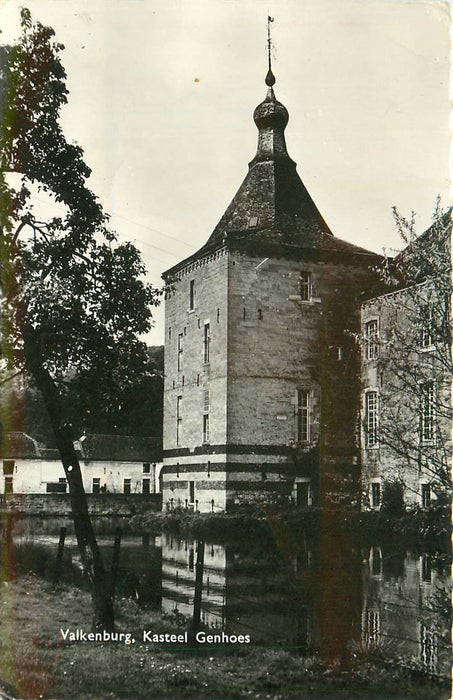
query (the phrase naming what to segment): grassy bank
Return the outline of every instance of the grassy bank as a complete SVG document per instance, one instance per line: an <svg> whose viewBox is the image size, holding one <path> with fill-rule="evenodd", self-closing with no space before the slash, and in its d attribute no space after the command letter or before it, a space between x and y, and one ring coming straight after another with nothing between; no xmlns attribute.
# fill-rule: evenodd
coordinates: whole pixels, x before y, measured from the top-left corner
<svg viewBox="0 0 453 700"><path fill-rule="evenodd" d="M448 550L450 544L451 522L449 509L429 509L411 508L398 513L391 513L385 510L361 512L353 508L298 508L291 506L262 506L248 507L233 513L199 513L181 509L171 511L153 512L131 518L130 523L133 530L139 532L164 532L222 543L243 538L250 540L272 536L276 528L287 527L295 534L315 535L321 528L343 533L351 537L356 534L367 544L394 538L405 541L408 546L422 542L427 545Z"/></svg>
<svg viewBox="0 0 453 700"><path fill-rule="evenodd" d="M282 649L260 649L237 645L233 648L159 647L141 642L143 628L159 632L181 632L175 621L156 613L140 610L134 602L122 600L117 603L117 629L132 633L138 642L129 646L117 643L81 642L64 642L59 630L78 627L90 631L90 599L87 593L74 589L62 588L56 591L34 576L27 576L15 582L1 584L2 603L0 661L0 684L24 698L50 698L86 700L106 700L150 698L207 698L212 699L254 698L278 700L312 698L446 698L450 696L447 685L428 678L415 669L404 668L381 659L360 659L354 654L345 665L323 663L315 656L304 658Z"/></svg>

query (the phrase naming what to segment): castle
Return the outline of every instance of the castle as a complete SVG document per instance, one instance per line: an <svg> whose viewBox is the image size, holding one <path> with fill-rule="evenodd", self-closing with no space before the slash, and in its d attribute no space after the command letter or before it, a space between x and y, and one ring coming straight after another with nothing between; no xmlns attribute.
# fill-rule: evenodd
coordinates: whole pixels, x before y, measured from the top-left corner
<svg viewBox="0 0 453 700"><path fill-rule="evenodd" d="M267 95L252 115L258 130L258 147L243 183L206 243L198 251L163 274L168 289L165 309L164 465L161 476L164 508L179 506L214 512L255 500L292 496L298 504L307 505L356 497L359 472L360 357L356 337L360 330L360 297L373 290L377 278L372 268L381 260L379 255L334 237L300 178L287 151L284 132L289 118L286 108L275 98L273 73L270 69L266 77Z"/></svg>

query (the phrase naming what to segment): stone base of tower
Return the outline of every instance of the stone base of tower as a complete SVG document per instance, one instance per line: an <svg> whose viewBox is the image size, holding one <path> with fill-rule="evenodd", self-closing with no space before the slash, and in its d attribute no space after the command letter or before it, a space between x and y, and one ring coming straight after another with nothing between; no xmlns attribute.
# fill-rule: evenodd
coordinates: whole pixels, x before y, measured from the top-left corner
<svg viewBox="0 0 453 700"><path fill-rule="evenodd" d="M189 509L200 512L215 512L230 511L242 505L274 502L283 499L291 499L300 505L314 505L316 498L315 494L318 488L315 477L310 468L296 474L292 457L287 455L248 454L245 446L241 454L218 454L189 456L164 459L164 466L161 472L162 488L162 507L169 510L177 508Z"/></svg>
<svg viewBox="0 0 453 700"><path fill-rule="evenodd" d="M162 506L165 511L180 508L205 513L216 513L234 510L238 507L251 504L259 505L286 501L302 507L317 506L354 505L358 497L358 471L356 450L330 450L320 456L317 449L298 454L293 450L284 447L281 454L275 454L252 452L245 445L239 454L228 451L222 453L198 454L164 458L164 466L161 472L162 496Z"/></svg>

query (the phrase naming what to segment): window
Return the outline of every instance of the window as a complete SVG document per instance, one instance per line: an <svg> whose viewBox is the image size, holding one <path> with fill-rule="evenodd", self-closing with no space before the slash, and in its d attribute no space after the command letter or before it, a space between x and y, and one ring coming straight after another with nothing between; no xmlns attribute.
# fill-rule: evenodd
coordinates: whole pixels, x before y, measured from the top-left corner
<svg viewBox="0 0 453 700"><path fill-rule="evenodd" d="M420 630L420 654L421 660L426 669L434 673L436 672L437 664L437 636L435 631L433 628L429 628L425 625L421 623Z"/></svg>
<svg viewBox="0 0 453 700"><path fill-rule="evenodd" d="M13 477L11 476L5 476L4 481L4 494L14 493L13 492Z"/></svg>
<svg viewBox="0 0 453 700"><path fill-rule="evenodd" d="M423 554L421 558L421 565L422 583L432 583L432 560L430 554Z"/></svg>
<svg viewBox="0 0 453 700"><path fill-rule="evenodd" d="M209 389L205 389L207 390L204 390L203 399L203 412L205 413L209 413L210 409L210 393Z"/></svg>
<svg viewBox="0 0 453 700"><path fill-rule="evenodd" d="M208 364L210 361L210 323L204 324L203 348L203 359L205 364Z"/></svg>
<svg viewBox="0 0 453 700"><path fill-rule="evenodd" d="M203 442L205 443L209 442L209 434L210 430L209 421L209 414L204 414L203 417Z"/></svg>
<svg viewBox="0 0 453 700"><path fill-rule="evenodd" d="M124 494L130 494L131 492L131 479L129 478L123 480L123 490Z"/></svg>
<svg viewBox="0 0 453 700"><path fill-rule="evenodd" d="M366 351L366 360L374 360L378 358L378 343L379 337L378 320L374 319L369 321L365 325Z"/></svg>
<svg viewBox="0 0 453 700"><path fill-rule="evenodd" d="M297 390L297 440L300 442L309 442L310 438L310 400L309 391L304 389Z"/></svg>
<svg viewBox="0 0 453 700"><path fill-rule="evenodd" d="M195 307L195 282L194 280L190 280L189 289L189 310L193 310Z"/></svg>
<svg viewBox="0 0 453 700"><path fill-rule="evenodd" d="M307 506L311 505L310 483L307 479L306 481L300 481L296 483L296 502L298 506Z"/></svg>
<svg viewBox="0 0 453 700"><path fill-rule="evenodd" d="M381 503L381 486L379 482L375 482L371 484L371 507L376 508L380 507Z"/></svg>
<svg viewBox="0 0 453 700"><path fill-rule="evenodd" d="M379 641L380 633L380 616L379 611L371 610L367 610L366 631L366 641L370 644L375 644Z"/></svg>
<svg viewBox="0 0 453 700"><path fill-rule="evenodd" d="M370 568L372 576L380 576L382 573L382 553L380 547L372 546L370 553Z"/></svg>
<svg viewBox="0 0 453 700"><path fill-rule="evenodd" d="M434 381L428 381L421 385L422 392L421 399L420 425L421 437L421 441L432 441L434 438Z"/></svg>
<svg viewBox="0 0 453 700"><path fill-rule="evenodd" d="M146 478L142 479L142 493L145 494L149 494L150 492L150 480L149 478Z"/></svg>
<svg viewBox="0 0 453 700"><path fill-rule="evenodd" d="M48 482L46 485L46 492L49 493L66 493L66 480L61 480L60 478L59 482Z"/></svg>
<svg viewBox="0 0 453 700"><path fill-rule="evenodd" d="M189 481L189 503L194 503L195 501L195 482L193 481Z"/></svg>
<svg viewBox="0 0 453 700"><path fill-rule="evenodd" d="M299 287L300 285L300 299L303 301L310 301L312 296L311 274L309 272L303 271L300 274Z"/></svg>
<svg viewBox="0 0 453 700"><path fill-rule="evenodd" d="M6 475L11 475L14 473L15 461L13 460L3 460L3 474Z"/></svg>
<svg viewBox="0 0 453 700"><path fill-rule="evenodd" d="M430 484L422 484L422 492L421 496L422 502L422 507L425 508L429 508L431 504L431 488Z"/></svg>
<svg viewBox="0 0 453 700"><path fill-rule="evenodd" d="M421 334L421 348L429 348L433 346L433 311L431 307L426 308L426 318L424 319Z"/></svg>
<svg viewBox="0 0 453 700"><path fill-rule="evenodd" d="M176 415L176 444L179 445L180 443L181 434L182 412L182 396L177 396Z"/></svg>
<svg viewBox="0 0 453 700"><path fill-rule="evenodd" d="M100 493L100 478L93 478L92 483L92 492L93 494L97 494Z"/></svg>
<svg viewBox="0 0 453 700"><path fill-rule="evenodd" d="M182 363L183 343L183 333L179 333L178 336L177 358L177 366L178 372L181 371L182 367Z"/></svg>
<svg viewBox="0 0 453 700"><path fill-rule="evenodd" d="M366 441L366 447L372 447L377 445L378 439L377 433L378 425L378 394L374 391L368 391L365 396L365 419Z"/></svg>
<svg viewBox="0 0 453 700"><path fill-rule="evenodd" d="M150 474L150 463L143 463L143 467L142 472L144 474Z"/></svg>

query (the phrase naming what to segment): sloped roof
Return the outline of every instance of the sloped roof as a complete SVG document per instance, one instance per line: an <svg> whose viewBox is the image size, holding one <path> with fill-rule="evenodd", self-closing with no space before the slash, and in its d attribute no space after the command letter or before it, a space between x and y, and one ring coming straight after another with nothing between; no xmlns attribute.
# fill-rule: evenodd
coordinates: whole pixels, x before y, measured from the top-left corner
<svg viewBox="0 0 453 700"><path fill-rule="evenodd" d="M252 246L257 255L265 252L263 246L267 246L267 255L274 246L274 255L288 255L295 252L296 248L306 251L315 251L318 256L325 253L329 256L336 252L344 259L349 255L381 258L377 254L335 238L298 174L295 163L288 155L284 133L289 117L287 110L276 98L271 86L265 99L254 111L254 120L258 129L258 146L256 155L250 163L248 172L239 189L206 243L195 253L166 272L164 276L170 275L188 263L225 245L229 248Z"/></svg>
<svg viewBox="0 0 453 700"><path fill-rule="evenodd" d="M87 434L74 443L80 459L87 461L154 462L162 460L162 438L112 435ZM60 460L59 450L48 448L40 444L30 436L22 432L11 432L4 435L0 448L0 457L4 459L31 459Z"/></svg>
<svg viewBox="0 0 453 700"><path fill-rule="evenodd" d="M39 443L30 436L23 432L16 432L12 431L2 436L2 442L0 448L0 453L2 458L10 459L19 458L40 458L40 448Z"/></svg>
<svg viewBox="0 0 453 700"><path fill-rule="evenodd" d="M162 439L157 437L141 437L117 435L87 434L79 439L78 443L81 447L81 455L82 459L92 461L126 461L149 462L161 461L162 455Z"/></svg>

